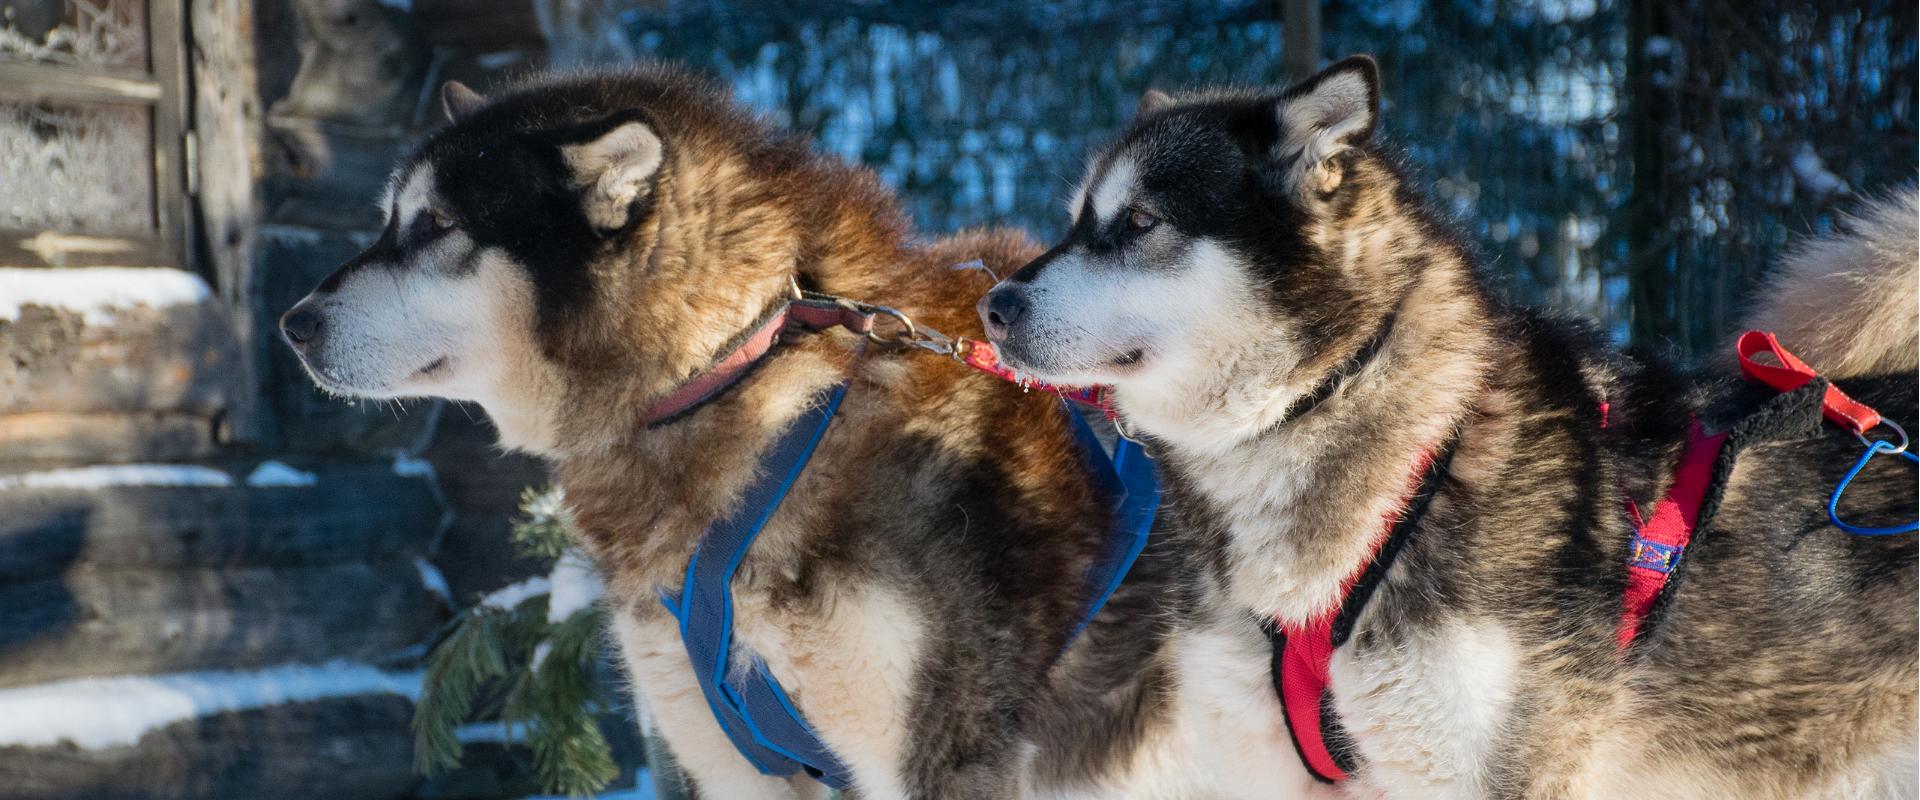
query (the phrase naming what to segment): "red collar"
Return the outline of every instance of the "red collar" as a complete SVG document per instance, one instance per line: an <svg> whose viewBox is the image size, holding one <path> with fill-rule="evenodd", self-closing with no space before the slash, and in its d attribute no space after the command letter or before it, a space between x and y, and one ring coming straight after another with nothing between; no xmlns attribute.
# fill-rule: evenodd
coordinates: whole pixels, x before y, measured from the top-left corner
<svg viewBox="0 0 1920 800"><path fill-rule="evenodd" d="M1430 504L1451 459L1454 440L1451 436L1447 442L1429 447L1416 462L1397 512L1387 516L1370 554L1343 583L1336 602L1302 625L1276 624L1273 675L1289 731L1301 760L1318 780L1331 783L1347 779L1347 769L1328 741L1327 721L1323 717L1330 682L1329 665L1333 652L1349 638L1359 615Z"/></svg>
<svg viewBox="0 0 1920 800"><path fill-rule="evenodd" d="M712 363L674 390L649 406L642 419L643 425L654 426L679 418L723 394L745 378L788 332L816 333L840 327L861 335L870 335L874 329L876 315L885 312L875 307L826 296L807 295L782 303L731 342Z"/></svg>
<svg viewBox="0 0 1920 800"><path fill-rule="evenodd" d="M1112 421L1117 415L1108 386L1071 387L1061 386L1024 378L1000 363L990 342L948 336L925 326L917 326L910 318L896 309L815 292L802 292L798 298L783 302L721 350L720 356L673 391L651 404L643 415L642 424L650 427L675 420L715 399L744 379L788 332L819 333L839 326L871 340L916 347L955 359L975 369L1020 385L1023 389L1043 391L1069 400L1098 408ZM890 338L876 334L876 320L882 315L896 319L901 329Z"/></svg>

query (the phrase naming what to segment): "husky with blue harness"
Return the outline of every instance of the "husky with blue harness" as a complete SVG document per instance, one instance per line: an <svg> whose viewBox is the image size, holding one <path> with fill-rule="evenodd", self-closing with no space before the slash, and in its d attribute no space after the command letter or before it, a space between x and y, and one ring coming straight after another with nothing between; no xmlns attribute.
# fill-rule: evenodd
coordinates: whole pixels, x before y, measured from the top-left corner
<svg viewBox="0 0 1920 800"><path fill-rule="evenodd" d="M1153 462L1124 439L1111 452L1060 396L1100 405L1101 393L1009 383L980 338L973 301L1038 249L1015 233L977 232L931 241L918 238L872 173L811 152L803 138L774 130L701 78L650 66L627 72L534 80L485 98L455 83L443 93L453 121L394 170L385 232L283 317L283 334L320 387L340 395L380 398L434 396L477 402L498 428L502 445L549 458L586 547L608 579L608 615L647 727L662 736L702 797L718 800L820 797L833 787L857 798L1284 797L1309 781L1269 718L1279 709L1260 678L1266 641L1244 615L1224 615L1191 602L1185 550L1165 546Z"/></svg>

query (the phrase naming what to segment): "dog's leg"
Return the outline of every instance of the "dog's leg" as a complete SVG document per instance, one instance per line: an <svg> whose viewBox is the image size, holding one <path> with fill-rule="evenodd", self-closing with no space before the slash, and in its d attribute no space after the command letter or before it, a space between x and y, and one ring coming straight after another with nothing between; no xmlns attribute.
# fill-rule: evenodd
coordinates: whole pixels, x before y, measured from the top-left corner
<svg viewBox="0 0 1920 800"><path fill-rule="evenodd" d="M668 743L703 797L748 800L793 800L807 797L782 780L761 774L739 754L714 719L692 672L673 626L663 612L658 619L644 620L610 608L611 627L626 665L636 702L645 706L654 726Z"/></svg>

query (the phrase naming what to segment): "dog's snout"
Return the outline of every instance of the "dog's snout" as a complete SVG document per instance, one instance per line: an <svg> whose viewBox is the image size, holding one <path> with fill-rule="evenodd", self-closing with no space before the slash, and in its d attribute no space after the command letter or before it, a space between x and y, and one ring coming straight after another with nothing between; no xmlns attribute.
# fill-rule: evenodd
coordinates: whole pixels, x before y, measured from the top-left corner
<svg viewBox="0 0 1920 800"><path fill-rule="evenodd" d="M311 307L303 303L288 311L281 319L280 326L283 335L290 344L297 349L303 349L320 335L322 324L322 316Z"/></svg>
<svg viewBox="0 0 1920 800"><path fill-rule="evenodd" d="M1018 323L1026 313L1029 305L1024 292L1014 287L1002 286L995 289L982 299L978 305L978 310L989 335L996 338L1005 336L1012 326Z"/></svg>

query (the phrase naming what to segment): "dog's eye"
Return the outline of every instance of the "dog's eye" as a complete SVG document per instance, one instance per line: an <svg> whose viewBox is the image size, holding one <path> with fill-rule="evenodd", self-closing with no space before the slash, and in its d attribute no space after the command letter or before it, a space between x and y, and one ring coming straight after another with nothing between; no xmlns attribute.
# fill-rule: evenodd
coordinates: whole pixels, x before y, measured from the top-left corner
<svg viewBox="0 0 1920 800"><path fill-rule="evenodd" d="M1150 214L1139 210L1133 210L1128 213L1127 222L1128 229L1135 232L1141 232L1152 229L1160 221Z"/></svg>
<svg viewBox="0 0 1920 800"><path fill-rule="evenodd" d="M412 219L409 238L415 243L423 243L435 239L455 227L451 219L433 210L422 210Z"/></svg>

